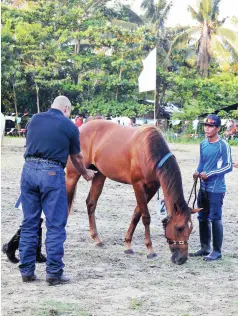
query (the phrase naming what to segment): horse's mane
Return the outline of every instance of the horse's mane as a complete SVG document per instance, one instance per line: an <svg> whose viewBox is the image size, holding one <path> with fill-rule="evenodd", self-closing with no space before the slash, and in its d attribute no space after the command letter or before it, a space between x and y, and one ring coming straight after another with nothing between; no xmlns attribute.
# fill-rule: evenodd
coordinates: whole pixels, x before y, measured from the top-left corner
<svg viewBox="0 0 238 316"><path fill-rule="evenodd" d="M155 127L151 125L147 125L149 126L144 126L140 127L141 131L140 142L145 153L146 159L146 163L150 165L151 169L154 169L157 163L170 151L166 142L160 130Z"/></svg>
<svg viewBox="0 0 238 316"><path fill-rule="evenodd" d="M163 136L161 131L157 128L153 126L149 125L150 126L141 126L141 136L140 140L141 142L141 146L144 150L146 158L146 163L152 171L156 166L166 154L170 152L169 148L166 141ZM163 175L167 182L167 187L169 192L173 195L173 199L179 210L182 213L186 212L188 208L187 204L184 198L182 184L181 173L178 165L175 159L169 159L167 164L163 168Z"/></svg>

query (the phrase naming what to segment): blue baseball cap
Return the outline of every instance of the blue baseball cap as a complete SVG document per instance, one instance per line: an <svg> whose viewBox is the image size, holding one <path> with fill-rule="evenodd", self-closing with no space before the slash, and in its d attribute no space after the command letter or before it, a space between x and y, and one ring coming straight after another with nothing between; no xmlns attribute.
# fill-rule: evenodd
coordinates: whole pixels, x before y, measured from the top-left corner
<svg viewBox="0 0 238 316"><path fill-rule="evenodd" d="M220 127L221 125L221 121L220 117L214 114L209 114L206 119L205 119L203 124L206 125Z"/></svg>

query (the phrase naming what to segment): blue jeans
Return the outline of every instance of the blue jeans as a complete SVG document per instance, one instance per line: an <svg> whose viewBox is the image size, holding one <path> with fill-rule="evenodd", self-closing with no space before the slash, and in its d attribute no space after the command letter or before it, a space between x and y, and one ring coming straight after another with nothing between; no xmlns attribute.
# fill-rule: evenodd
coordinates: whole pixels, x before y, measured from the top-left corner
<svg viewBox="0 0 238 316"><path fill-rule="evenodd" d="M46 250L47 254L46 271L47 275L54 277L62 276L64 265L62 260L64 253L63 243L66 239L66 233L65 228L67 221L68 214L67 201L64 171L62 167L49 162L29 161L24 164L21 179L21 195L24 218L22 224L22 228L19 247L20 257L20 263L19 267L22 275L33 275L35 270L36 251L38 234L37 236L42 210L44 211L46 218L46 226L47 230L46 237Z"/></svg>
<svg viewBox="0 0 238 316"><path fill-rule="evenodd" d="M200 221L204 221L209 220L214 221L221 220L222 218L222 209L223 201L225 194L226 193L220 193L206 192L208 202L208 206L204 207L204 203L201 203L201 193L199 190L198 197L198 207L203 207L203 211L198 212L198 220Z"/></svg>

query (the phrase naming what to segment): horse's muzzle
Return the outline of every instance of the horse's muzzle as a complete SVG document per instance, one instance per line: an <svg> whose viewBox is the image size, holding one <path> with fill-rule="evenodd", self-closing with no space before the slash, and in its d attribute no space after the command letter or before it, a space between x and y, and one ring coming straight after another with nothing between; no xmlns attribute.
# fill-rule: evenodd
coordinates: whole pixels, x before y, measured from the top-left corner
<svg viewBox="0 0 238 316"><path fill-rule="evenodd" d="M181 251L180 251L176 249L172 250L174 251L170 250L172 251L171 261L176 264L180 265L186 262L188 258L188 256L183 253L185 252Z"/></svg>

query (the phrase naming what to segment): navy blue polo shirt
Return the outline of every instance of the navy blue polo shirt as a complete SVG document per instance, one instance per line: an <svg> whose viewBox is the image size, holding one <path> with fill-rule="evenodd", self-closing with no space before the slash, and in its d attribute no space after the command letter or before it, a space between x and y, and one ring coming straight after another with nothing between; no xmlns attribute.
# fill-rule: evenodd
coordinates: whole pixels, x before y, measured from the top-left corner
<svg viewBox="0 0 238 316"><path fill-rule="evenodd" d="M60 163L64 166L67 164L68 155L73 154L78 154L80 151L79 130L69 118L65 117L61 111L57 109L52 108L46 112L40 113L33 116L27 127L26 150L24 157L37 157L52 160Z"/></svg>

